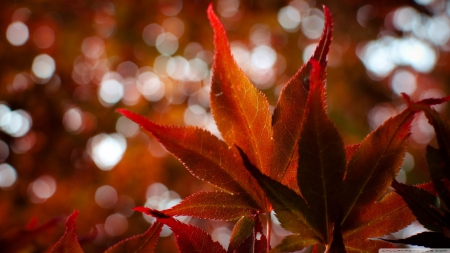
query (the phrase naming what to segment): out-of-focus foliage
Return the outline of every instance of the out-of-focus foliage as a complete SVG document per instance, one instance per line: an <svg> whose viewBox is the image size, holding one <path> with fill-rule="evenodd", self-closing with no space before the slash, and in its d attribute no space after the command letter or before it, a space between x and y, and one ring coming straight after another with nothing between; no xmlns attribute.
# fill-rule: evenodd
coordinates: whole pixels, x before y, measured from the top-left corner
<svg viewBox="0 0 450 253"><path fill-rule="evenodd" d="M213 47L211 30L205 14L209 1L124 1L91 1L5 0L0 3L0 215L0 238L25 238L32 229L26 225L36 218L38 226L55 218L62 220L76 208L80 212L77 223L79 237L87 237L81 245L85 251L99 251L126 237L143 233L149 226L144 217L130 210L138 204L157 209L166 209L192 193L210 187L189 175L179 162L167 155L154 139L141 131L137 126L114 112L116 107L126 107L159 123L197 125L217 133L209 108L209 86ZM227 30L233 52L240 66L255 84L265 92L273 106L282 87L310 55L322 31L323 15L321 4L326 4L332 13L335 25L328 70L328 111L348 144L359 143L364 136L387 118L402 110L400 92L405 92L416 100L448 94L449 66L450 8L444 0L390 1L267 1L217 0L214 5ZM424 115L418 115L412 125L411 146L397 181L413 183L429 180L425 159L419 155L435 134ZM57 241L64 232L64 223L55 226L44 227L46 234L27 245L27 251L33 252ZM231 233L229 223L192 220L193 224L208 230L214 239L226 244ZM172 237L161 239L156 250L175 251ZM95 226L98 234L94 241L89 240ZM445 107L436 108L445 115ZM163 228L163 234L168 235L167 228ZM276 232L272 239L277 240Z"/></svg>

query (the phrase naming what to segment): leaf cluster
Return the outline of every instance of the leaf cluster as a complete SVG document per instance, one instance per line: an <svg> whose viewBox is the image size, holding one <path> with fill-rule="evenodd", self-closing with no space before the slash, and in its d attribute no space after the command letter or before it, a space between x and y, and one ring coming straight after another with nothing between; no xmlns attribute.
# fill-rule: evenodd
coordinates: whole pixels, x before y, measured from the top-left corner
<svg viewBox="0 0 450 253"><path fill-rule="evenodd" d="M428 231L413 235L406 239L392 240L388 240L391 242L407 244L435 248L450 248L450 214L449 210L450 204L450 125L449 121L436 111L432 106L450 100L450 96L442 99L428 99L415 103L407 99L410 108L417 111L422 111L426 116L430 124L434 127L438 144L438 149L428 144L426 154L428 166L432 181L429 183L416 186L407 185L394 181L392 185L398 194L402 197L419 221Z"/></svg>
<svg viewBox="0 0 450 253"><path fill-rule="evenodd" d="M140 206L134 209L156 218L156 222L143 234L125 240L110 248L105 252L153 252L163 224L169 226L174 232L178 248L182 252L293 252L312 246L324 245L327 252L377 252L379 248L393 248L395 243L403 243L442 247L449 244L425 244L436 237L441 242L448 241L450 195L449 186L450 146L449 123L430 106L441 103L449 99L429 99L413 103L405 94L407 106L401 113L389 119L366 136L359 144L346 146L336 127L327 114L326 95L326 67L332 32L332 20L328 9L324 7L325 23L321 38L314 53L283 88L272 115L266 96L248 80L233 58L224 28L210 5L208 16L214 31L215 51L210 99L212 113L221 134L220 138L202 129L191 126L163 126L125 109L117 110L152 134L168 151L182 162L192 175L216 187L217 191L203 191L192 194L179 204L167 210L156 210ZM437 131L439 148L428 147L427 155L435 191L427 191L428 185L417 187L403 185L395 181L407 148L411 122L415 114L423 110ZM200 228L178 221L175 217L185 215L205 219L236 221L227 250ZM74 212L66 222L66 232L54 248L54 252L82 252L76 234L75 219L78 213ZM402 240L382 240L377 238L402 229L416 218L427 228L435 232L428 232ZM274 211L283 228L292 233L273 248L270 243L270 214ZM266 215L268 225L265 232L261 222L261 215ZM391 184L396 191L388 191Z"/></svg>

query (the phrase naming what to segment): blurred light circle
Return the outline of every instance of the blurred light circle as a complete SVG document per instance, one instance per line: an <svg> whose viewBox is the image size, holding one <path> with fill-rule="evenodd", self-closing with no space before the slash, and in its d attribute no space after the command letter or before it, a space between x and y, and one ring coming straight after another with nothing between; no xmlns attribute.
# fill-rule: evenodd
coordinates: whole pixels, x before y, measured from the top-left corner
<svg viewBox="0 0 450 253"><path fill-rule="evenodd" d="M18 110L0 113L0 127L4 131L10 135L14 137L19 137L23 136L30 130L32 123L31 117L25 110Z"/></svg>
<svg viewBox="0 0 450 253"><path fill-rule="evenodd" d="M413 169L415 165L414 158L410 153L406 152L404 160L402 167L402 170L403 168L405 172L409 172Z"/></svg>
<svg viewBox="0 0 450 253"><path fill-rule="evenodd" d="M155 23L154 23L147 25L144 29L142 35L142 37L146 44L150 46L154 46L156 45L156 41L159 35L163 33L164 31L164 29L159 25Z"/></svg>
<svg viewBox="0 0 450 253"><path fill-rule="evenodd" d="M175 17L170 17L166 19L165 19L162 24L162 29L163 27L164 31L172 34L178 38L180 38L183 34L185 29L184 28L184 23L179 18Z"/></svg>
<svg viewBox="0 0 450 253"><path fill-rule="evenodd" d="M256 24L251 27L250 32L250 38L251 42L255 45L269 45L271 41L270 42L271 38L270 27L266 25L262 24Z"/></svg>
<svg viewBox="0 0 450 253"><path fill-rule="evenodd" d="M184 77L187 77L190 70L190 66L187 60L184 58L180 56L176 56L174 57L169 59L166 66L166 71L168 75L172 78L178 80L182 80L186 78Z"/></svg>
<svg viewBox="0 0 450 253"><path fill-rule="evenodd" d="M251 62L254 67L258 69L271 69L276 61L276 56L277 58L276 52L270 47L265 45L261 45L256 47L252 50L251 57Z"/></svg>
<svg viewBox="0 0 450 253"><path fill-rule="evenodd" d="M169 55L169 56L173 54L177 51L179 46L177 37L171 33L166 32L161 34L157 37L156 44L157 51L164 55Z"/></svg>
<svg viewBox="0 0 450 253"><path fill-rule="evenodd" d="M202 127L207 123L207 119L206 110L202 107L198 105L191 105L185 110L184 117L184 121L186 125L193 125L197 126Z"/></svg>
<svg viewBox="0 0 450 253"><path fill-rule="evenodd" d="M207 77L209 72L208 66L202 59L197 58L189 60L189 70L188 79L192 81L200 81Z"/></svg>
<svg viewBox="0 0 450 253"><path fill-rule="evenodd" d="M168 76L166 69L167 69L167 65L168 61L172 58L169 56L163 55L159 55L155 60L153 65L155 73L159 75L157 76Z"/></svg>
<svg viewBox="0 0 450 253"><path fill-rule="evenodd" d="M104 53L105 47L104 41L99 37L95 36L91 37L88 37L83 40L81 48L84 55L89 58L93 59L98 58Z"/></svg>
<svg viewBox="0 0 450 253"><path fill-rule="evenodd" d="M411 37L395 41L395 43L391 45L391 51L390 56L395 55L394 61L395 59L399 64L412 66L417 71L426 73L430 71L434 68L437 58L436 52L431 46L424 42L418 39Z"/></svg>
<svg viewBox="0 0 450 253"><path fill-rule="evenodd" d="M115 204L117 202L118 196L117 191L112 186L108 185L105 185L98 188L97 189L95 193L95 200L98 205L103 208L112 208Z"/></svg>
<svg viewBox="0 0 450 253"><path fill-rule="evenodd" d="M165 89L164 85L157 75L151 72L147 71L142 73L138 76L138 88L142 95L149 101L158 101L162 98L163 98L165 93Z"/></svg>
<svg viewBox="0 0 450 253"><path fill-rule="evenodd" d="M217 4L218 11L221 16L226 18L230 18L234 16L239 10L239 6L240 4L239 0L219 0Z"/></svg>
<svg viewBox="0 0 450 253"><path fill-rule="evenodd" d="M46 175L45 175L38 178L29 185L28 190L28 194L30 198L31 201L35 203L42 203L44 202L54 194L56 190L56 182L53 177Z"/></svg>
<svg viewBox="0 0 450 253"><path fill-rule="evenodd" d="M448 16L446 15L439 15L441 16L436 16L430 19L426 26L425 30L427 33L428 40L432 42L437 45L444 45L449 41L450 35L450 21Z"/></svg>
<svg viewBox="0 0 450 253"><path fill-rule="evenodd" d="M136 136L139 131L140 128L139 125L127 118L123 116L122 116L117 120L116 127L117 132L121 134L126 137L132 137Z"/></svg>
<svg viewBox="0 0 450 253"><path fill-rule="evenodd" d="M202 45L196 42L191 42L185 47L184 52L184 54L183 54L186 59L191 59L196 57L197 55L198 54L203 51L203 49Z"/></svg>
<svg viewBox="0 0 450 253"><path fill-rule="evenodd" d="M380 77L384 77L390 74L390 73L396 66L392 59L390 51L388 46L389 42L385 40L380 41L373 41L368 43L364 48L360 56L367 70L371 72Z"/></svg>
<svg viewBox="0 0 450 253"><path fill-rule="evenodd" d="M41 79L49 79L53 74L55 70L55 63L54 59L50 56L46 54L40 54L34 58L32 65L32 70L35 76Z"/></svg>
<svg viewBox="0 0 450 253"><path fill-rule="evenodd" d="M160 196L164 194L169 191L167 187L164 184L157 182L148 186L147 190L146 191L146 198L150 198L154 196Z"/></svg>
<svg viewBox="0 0 450 253"><path fill-rule="evenodd" d="M9 147L4 141L0 140L0 162L2 162L6 160L8 158L9 154Z"/></svg>
<svg viewBox="0 0 450 253"><path fill-rule="evenodd" d="M110 170L121 160L124 153L126 149L126 139L122 135L118 134L106 134L102 133L93 137L89 140L88 145L89 154L95 163L100 169L105 171Z"/></svg>
<svg viewBox="0 0 450 253"><path fill-rule="evenodd" d="M397 9L394 13L393 19L393 23L396 28L401 31L410 31L414 29L420 22L420 16L417 12L416 10L411 7L407 6L403 7L401 7Z"/></svg>
<svg viewBox="0 0 450 253"><path fill-rule="evenodd" d="M375 129L382 124L388 119L393 116L397 114L397 111L389 105L382 104L378 105L377 105L370 110L368 114L368 118L369 124L373 130L374 129Z"/></svg>
<svg viewBox="0 0 450 253"><path fill-rule="evenodd" d="M17 21L12 23L8 26L8 27L6 31L6 37L9 43L13 45L14 46L20 46L24 44L25 44L29 37L29 32L28 28L23 22Z"/></svg>
<svg viewBox="0 0 450 253"><path fill-rule="evenodd" d="M405 70L398 70L400 71L396 71L391 80L391 87L394 92L398 95L402 93L411 94L415 91L417 87L416 78L414 74L409 71Z"/></svg>
<svg viewBox="0 0 450 253"><path fill-rule="evenodd" d="M246 45L240 42L235 41L230 43L230 46L232 54L236 62L243 71L246 71L250 66L250 52Z"/></svg>
<svg viewBox="0 0 450 253"><path fill-rule="evenodd" d="M183 4L182 0L159 0L160 10L164 15L169 16L174 16L178 14L181 10L183 6Z"/></svg>
<svg viewBox="0 0 450 253"><path fill-rule="evenodd" d="M305 62L306 63L311 57L314 53L316 46L317 48L317 43L314 43L310 44L304 48L302 56L303 62Z"/></svg>
<svg viewBox="0 0 450 253"><path fill-rule="evenodd" d="M69 108L65 113L63 117L63 123L66 129L71 132L78 132L82 130L83 128L83 112L78 108Z"/></svg>
<svg viewBox="0 0 450 253"><path fill-rule="evenodd" d="M230 229L224 226L222 226L214 229L211 235L212 239L215 241L219 242L224 248L228 248L232 232Z"/></svg>
<svg viewBox="0 0 450 253"><path fill-rule="evenodd" d="M117 213L116 213L107 217L106 222L105 220L104 228L107 234L112 237L118 236L122 234L126 231L128 227L128 223L127 219L124 215Z"/></svg>
<svg viewBox="0 0 450 253"><path fill-rule="evenodd" d="M15 74L14 80L12 86L13 90L18 92L21 91L26 90L30 85L30 81L29 74L24 72L16 75Z"/></svg>
<svg viewBox="0 0 450 253"><path fill-rule="evenodd" d="M7 189L14 185L17 179L17 173L15 169L10 165L6 163L2 163L4 164L0 164L0 187L4 189Z"/></svg>
<svg viewBox="0 0 450 253"><path fill-rule="evenodd" d="M130 77L125 79L123 83L124 87L124 94L122 100L126 105L134 105L140 101L141 95L139 90L137 86L137 79L133 77Z"/></svg>
<svg viewBox="0 0 450 253"><path fill-rule="evenodd" d="M121 62L117 67L117 72L120 76L125 77L134 77L138 71L138 67L134 62L128 61L123 61L125 62Z"/></svg>
<svg viewBox="0 0 450 253"><path fill-rule="evenodd" d="M318 39L321 35L324 25L324 20L323 16L319 16L319 15L315 13L307 17L302 20L301 25L302 31L305 36L310 39Z"/></svg>
<svg viewBox="0 0 450 253"><path fill-rule="evenodd" d="M293 32L297 29L301 21L301 16L298 10L292 6L285 6L278 11L278 15L277 17L280 24L286 31Z"/></svg>
<svg viewBox="0 0 450 253"><path fill-rule="evenodd" d="M52 46L55 40L55 34L53 30L50 27L46 26L41 26L34 31L33 40L37 47L44 49Z"/></svg>
<svg viewBox="0 0 450 253"><path fill-rule="evenodd" d="M98 94L99 98L103 105L108 106L110 106L116 103L121 100L124 94L124 87L122 83L115 79L105 79L107 80L102 80Z"/></svg>

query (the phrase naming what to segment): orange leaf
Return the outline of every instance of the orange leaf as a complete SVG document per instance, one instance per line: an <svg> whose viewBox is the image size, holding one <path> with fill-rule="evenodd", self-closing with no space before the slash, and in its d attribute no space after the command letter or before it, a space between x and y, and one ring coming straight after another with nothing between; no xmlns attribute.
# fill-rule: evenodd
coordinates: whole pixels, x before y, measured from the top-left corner
<svg viewBox="0 0 450 253"><path fill-rule="evenodd" d="M223 142L205 130L194 127L171 127L158 125L139 115L123 109L117 111L139 124L145 129L154 135L163 146L171 153L180 160L193 175L201 180L210 183L231 194L236 193L247 195L247 199L253 199L254 206L258 205L262 208L265 202L262 191L259 187L257 183L243 167L241 160L234 148L230 148Z"/></svg>
<svg viewBox="0 0 450 253"><path fill-rule="evenodd" d="M211 83L211 92L210 99L212 114L225 141L230 146L237 145L243 149L253 163L265 173L269 172L270 159L272 152L272 138L271 113L269 109L269 104L265 95L254 86L248 79L233 58L231 52L224 28L210 5L208 9L208 16L214 31L214 37L215 53L212 78Z"/></svg>

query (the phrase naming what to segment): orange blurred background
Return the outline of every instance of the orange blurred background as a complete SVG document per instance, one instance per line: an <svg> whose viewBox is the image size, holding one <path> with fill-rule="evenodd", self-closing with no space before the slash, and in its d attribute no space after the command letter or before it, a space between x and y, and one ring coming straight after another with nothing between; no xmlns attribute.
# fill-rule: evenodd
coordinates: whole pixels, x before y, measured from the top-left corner
<svg viewBox="0 0 450 253"><path fill-rule="evenodd" d="M97 252L127 237L144 232L152 220L130 210L136 205L144 205L159 209L168 208L194 192L213 188L192 176L151 137L132 122L116 113L114 108L127 108L159 123L197 125L219 135L209 109L209 91L210 73L213 57L212 31L206 16L206 9L210 1L155 0L151 1L25 0L21 1L3 0L0 6L0 218L0 243L6 243L35 217L40 224L58 216L62 220L75 209L80 211L77 223L79 237L88 236L96 229L98 233L95 239L82 244L86 252ZM328 81L328 105L330 115L343 135L346 144L358 143L367 133L404 108L400 93L405 92L415 100L449 95L450 5L445 0L387 1L323 1L305 0L283 1L265 0L257 1L217 0L212 3L227 30L232 50L238 63L253 83L265 93L273 106L283 85L312 54L323 27L322 3L329 7L334 19L334 36L329 56ZM413 123L410 147L397 180L416 184L429 180L423 151L426 145L433 142L434 131L422 114ZM207 230L216 239L226 246L233 224L222 222L208 222L186 217L182 219ZM32 236L19 245L27 252L39 252L58 240L64 230L64 221L47 237ZM156 252L177 252L169 230L165 230ZM273 238L278 241L284 234L280 229ZM445 105L436 108L448 116L448 111Z"/></svg>

